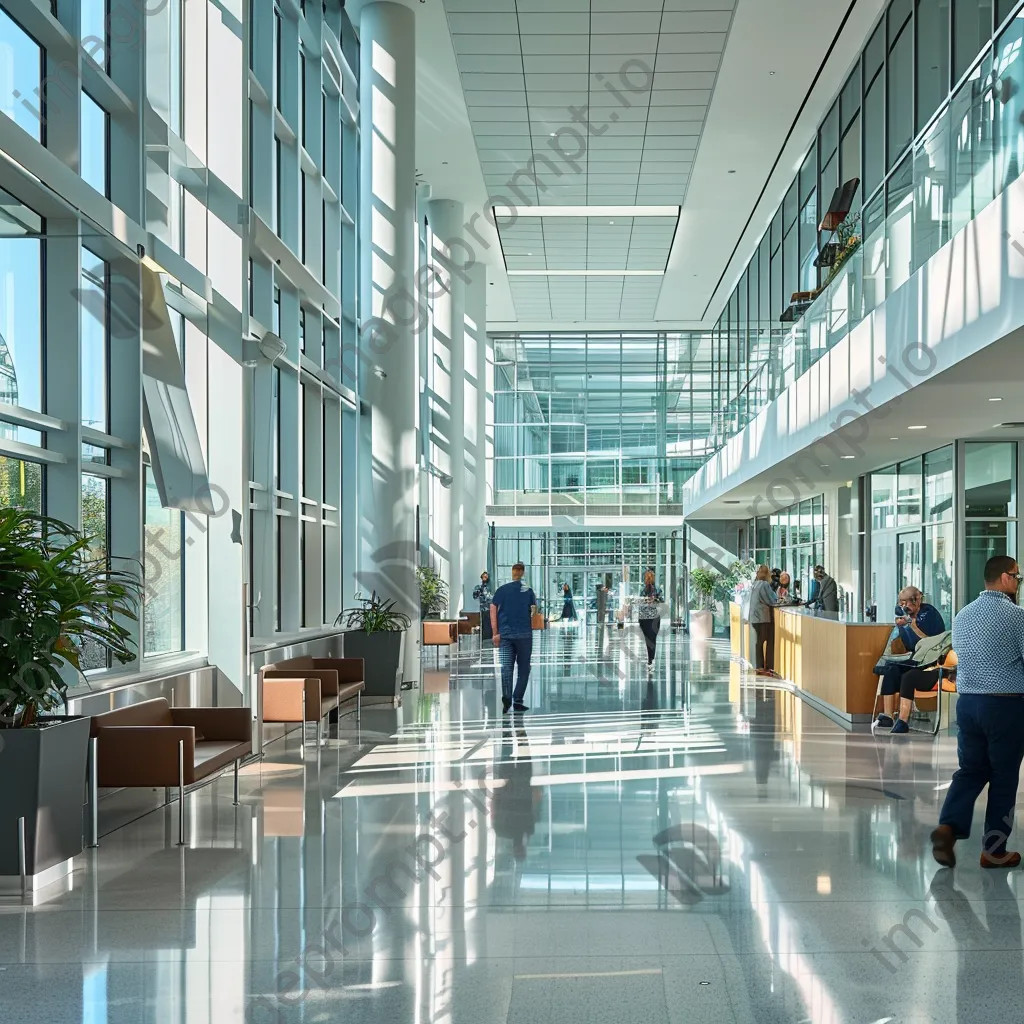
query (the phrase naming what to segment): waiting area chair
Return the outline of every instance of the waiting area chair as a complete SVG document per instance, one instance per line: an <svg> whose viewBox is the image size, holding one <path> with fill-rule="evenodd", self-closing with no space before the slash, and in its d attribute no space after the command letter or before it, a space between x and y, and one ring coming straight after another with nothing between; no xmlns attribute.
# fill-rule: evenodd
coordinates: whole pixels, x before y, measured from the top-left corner
<svg viewBox="0 0 1024 1024"><path fill-rule="evenodd" d="M90 847L98 847L98 788L177 788L179 799L179 845L185 845L185 788L211 779L229 766L234 765L234 805L239 803L239 763L253 753L253 721L250 707L200 707L172 708L165 698L156 698L106 712L91 718L89 773L90 795Z"/></svg>
<svg viewBox="0 0 1024 1024"><path fill-rule="evenodd" d="M434 646L436 650L436 663L439 667L440 647L449 647L458 644L459 630L459 622L450 620L436 620L424 619L422 623L423 628L422 635L423 647Z"/></svg>
<svg viewBox="0 0 1024 1024"><path fill-rule="evenodd" d="M938 665L938 681L935 689L915 691L913 698L914 708L922 713L931 714L930 710L920 705L935 701L934 721L930 731L935 736L941 727L942 707L942 693L957 693L955 678L958 661L956 653L951 649ZM872 713L872 722L877 716L880 708L882 678L879 676ZM910 725L914 731L925 732L930 730L922 730Z"/></svg>
<svg viewBox="0 0 1024 1024"><path fill-rule="evenodd" d="M327 658L299 657L267 665L260 672L263 724L286 724L297 723L302 726L302 753L304 757L306 723L315 723L317 747L321 745L322 721L344 703L354 700L357 722L361 720L361 696L364 689L364 662L362 658Z"/></svg>

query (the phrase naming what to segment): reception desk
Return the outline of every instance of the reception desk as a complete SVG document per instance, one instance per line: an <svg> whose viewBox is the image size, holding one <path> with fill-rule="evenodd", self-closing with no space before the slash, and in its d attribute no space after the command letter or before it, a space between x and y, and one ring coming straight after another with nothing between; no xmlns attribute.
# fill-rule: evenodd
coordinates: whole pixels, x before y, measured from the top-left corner
<svg viewBox="0 0 1024 1024"><path fill-rule="evenodd" d="M796 607L775 608L775 671L812 702L850 722L869 720L873 710L878 680L873 670L893 627L890 623L875 623L833 613L812 612ZM733 653L753 662L752 629L742 619L739 604L733 603L730 608L731 644Z"/></svg>

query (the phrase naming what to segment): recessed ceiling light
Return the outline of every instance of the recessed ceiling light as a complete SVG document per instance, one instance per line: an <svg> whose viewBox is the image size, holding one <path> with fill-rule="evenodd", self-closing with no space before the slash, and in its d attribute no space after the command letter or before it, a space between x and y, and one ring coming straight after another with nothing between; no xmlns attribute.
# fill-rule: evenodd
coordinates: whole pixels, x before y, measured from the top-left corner
<svg viewBox="0 0 1024 1024"><path fill-rule="evenodd" d="M845 460L850 460L855 458L855 456L853 455L844 455L840 457Z"/></svg>
<svg viewBox="0 0 1024 1024"><path fill-rule="evenodd" d="M494 209L495 217L500 221L530 217L589 217L600 218L677 217L681 208L677 205L651 205L647 206L605 205L588 205L566 206L547 205L545 206L525 206L515 209L514 214L504 211L500 206Z"/></svg>
<svg viewBox="0 0 1024 1024"><path fill-rule="evenodd" d="M991 402L998 402L1002 401L1002 397L992 397L988 399Z"/></svg>
<svg viewBox="0 0 1024 1024"><path fill-rule="evenodd" d="M900 439L897 437L890 437L890 440L893 441L897 441Z"/></svg>
<svg viewBox="0 0 1024 1024"><path fill-rule="evenodd" d="M769 76L773 76L777 73L776 72L772 70L773 71L769 71Z"/></svg>
<svg viewBox="0 0 1024 1024"><path fill-rule="evenodd" d="M927 425L911 425L907 427L910 430L923 430L927 429Z"/></svg>
<svg viewBox="0 0 1024 1024"><path fill-rule="evenodd" d="M652 270L588 269L539 270L511 270L507 271L508 276L604 276L613 277L664 276L664 271Z"/></svg>

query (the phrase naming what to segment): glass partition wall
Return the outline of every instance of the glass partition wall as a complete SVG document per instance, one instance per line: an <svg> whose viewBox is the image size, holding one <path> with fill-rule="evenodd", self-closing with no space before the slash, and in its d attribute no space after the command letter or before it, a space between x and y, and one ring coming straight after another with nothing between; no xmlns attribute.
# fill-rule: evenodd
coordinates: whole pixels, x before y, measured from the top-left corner
<svg viewBox="0 0 1024 1024"><path fill-rule="evenodd" d="M867 478L870 502L867 603L877 605L879 619L887 619L895 606L896 596L904 586L917 585L949 624L955 611L973 599L984 588L983 571L986 560L996 554L1017 555L1017 522L1016 491L1020 453L1017 441L960 441L909 460L880 469Z"/></svg>
<svg viewBox="0 0 1024 1024"><path fill-rule="evenodd" d="M824 497L819 495L755 520L755 560L759 563L791 573L795 593L797 589L806 599L815 564L824 564L827 537Z"/></svg>

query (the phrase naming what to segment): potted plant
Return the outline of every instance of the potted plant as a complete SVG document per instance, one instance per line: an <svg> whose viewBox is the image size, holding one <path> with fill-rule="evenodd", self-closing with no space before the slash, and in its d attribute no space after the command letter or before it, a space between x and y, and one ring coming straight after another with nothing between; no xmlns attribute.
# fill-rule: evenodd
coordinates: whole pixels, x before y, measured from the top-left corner
<svg viewBox="0 0 1024 1024"><path fill-rule="evenodd" d="M690 612L689 631L691 638L699 640L707 639L712 636L714 626L713 607L715 590L720 580L720 574L705 568L694 568L689 575L693 607Z"/></svg>
<svg viewBox="0 0 1024 1024"><path fill-rule="evenodd" d="M19 820L24 818L26 871L37 887L60 875L68 861L83 849L83 806L89 733L89 718L67 715L68 678L79 672L83 644L103 646L121 665L136 659L127 622L136 621L142 586L137 572L113 569L95 555L95 540L61 521L16 508L0 508L0 775L9 783L0 789L0 876L20 875Z"/></svg>
<svg viewBox="0 0 1024 1024"><path fill-rule="evenodd" d="M344 636L344 656L362 658L364 662L364 698L384 697L393 702L399 698L401 688L405 635L411 624L409 617L397 609L395 600L384 600L375 591L368 597L356 594L356 606L342 611L336 620L335 625L344 624L349 631Z"/></svg>
<svg viewBox="0 0 1024 1024"><path fill-rule="evenodd" d="M416 568L416 575L419 587L422 618L440 618L447 609L449 597L448 585L436 570L429 566L421 566Z"/></svg>

